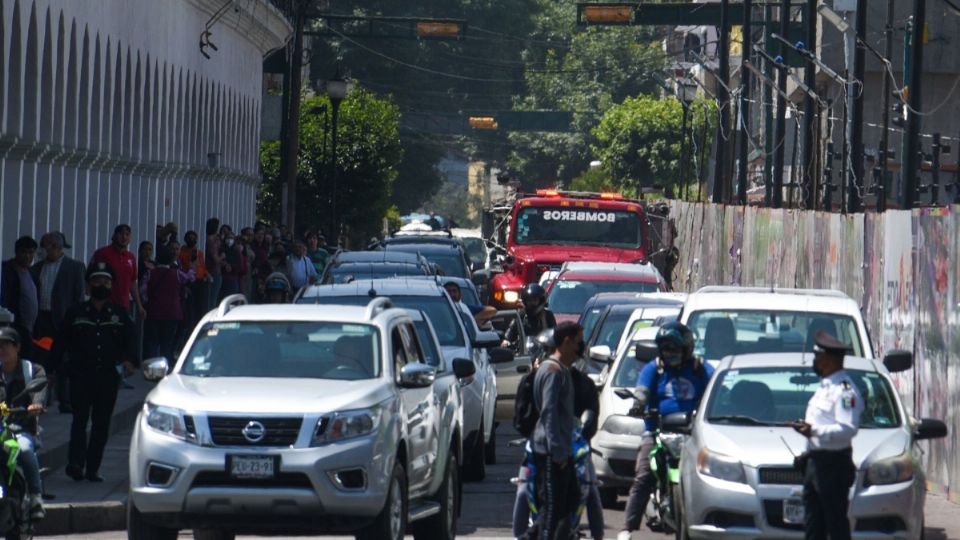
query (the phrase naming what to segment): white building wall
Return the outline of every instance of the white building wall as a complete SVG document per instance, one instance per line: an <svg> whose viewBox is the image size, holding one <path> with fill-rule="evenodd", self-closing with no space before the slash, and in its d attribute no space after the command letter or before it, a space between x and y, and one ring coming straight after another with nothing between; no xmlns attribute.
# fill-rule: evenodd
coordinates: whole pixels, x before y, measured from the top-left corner
<svg viewBox="0 0 960 540"><path fill-rule="evenodd" d="M191 228L201 233L206 218L215 216L237 228L253 223L259 173L259 142L263 55L283 45L291 26L267 0L234 1L210 28L217 51L208 48L209 60L201 54L198 44L208 19L225 5L224 0L0 0L0 259L12 257L14 239L27 233L37 238L47 230L62 230L73 245L70 256L87 261L97 247L106 244L116 223L130 223L136 242L153 238L157 223L178 222L181 234ZM207 157L217 153L218 167L210 168Z"/></svg>

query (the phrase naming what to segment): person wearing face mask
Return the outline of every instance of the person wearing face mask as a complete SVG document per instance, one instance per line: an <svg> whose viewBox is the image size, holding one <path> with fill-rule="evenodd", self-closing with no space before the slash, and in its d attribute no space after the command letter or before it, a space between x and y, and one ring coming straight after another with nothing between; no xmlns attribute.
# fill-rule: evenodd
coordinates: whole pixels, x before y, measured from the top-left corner
<svg viewBox="0 0 960 540"><path fill-rule="evenodd" d="M109 433L109 427L120 384L121 374L132 375L136 359L134 326L127 310L111 302L114 273L110 265L104 262L95 262L87 269L86 282L90 299L68 309L62 325L54 341L51 353L54 365L61 365L65 353L71 359L66 368L70 383L73 412L66 474L78 482L86 478L92 482L103 482L99 470ZM88 441L87 424L92 423Z"/></svg>
<svg viewBox="0 0 960 540"><path fill-rule="evenodd" d="M804 420L793 423L793 428L807 439L807 449L797 460L798 467L803 472L804 530L806 539L850 540L851 534L848 513L849 503L848 492L856 477L856 467L853 462L851 442L858 431L860 417L864 409L863 398L844 369L844 357L850 347L825 330L821 330L814 335L814 350L813 371L822 379L820 386L809 400Z"/></svg>
<svg viewBox="0 0 960 540"><path fill-rule="evenodd" d="M656 361L649 362L639 373L637 383L637 394L641 396L639 405L648 409L657 409L660 416L678 412L693 412L699 405L714 369L693 354L695 339L693 332L684 324L674 321L665 324L660 328L655 338L658 354ZM626 506L624 528L618 535L617 540L630 540L632 532L638 529L652 489L655 484L655 478L650 468L650 454L655 444L653 435L658 419L649 417L645 419L646 427L635 465L635 475Z"/></svg>

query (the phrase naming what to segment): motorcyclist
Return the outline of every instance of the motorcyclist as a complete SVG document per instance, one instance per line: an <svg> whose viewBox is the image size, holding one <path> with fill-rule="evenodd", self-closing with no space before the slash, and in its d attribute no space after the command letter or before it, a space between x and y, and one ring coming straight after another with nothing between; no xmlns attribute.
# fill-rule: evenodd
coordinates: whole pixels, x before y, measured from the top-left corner
<svg viewBox="0 0 960 540"><path fill-rule="evenodd" d="M521 313L521 319L525 336L536 336L548 329L556 328L556 321L554 315L547 307L546 292L542 286L537 283L530 283L525 286L520 295L523 306ZM503 346L508 347L519 338L519 329L515 319L507 329Z"/></svg>
<svg viewBox="0 0 960 540"><path fill-rule="evenodd" d="M284 273L280 272L273 272L268 276L264 286L264 303L275 304L281 304L290 302L290 295L291 287L288 279Z"/></svg>
<svg viewBox="0 0 960 540"><path fill-rule="evenodd" d="M638 407L658 410L660 416L678 412L694 412L703 396L708 382L714 371L712 367L693 354L695 339L693 332L684 324L674 321L662 325L655 338L658 353L656 360L647 364L638 375L637 385ZM617 540L630 540L632 531L638 530L650 494L655 484L655 478L650 468L650 454L655 444L654 435L657 419L648 416L645 420L646 427L636 462L634 480L630 490L626 508L624 529L618 535Z"/></svg>
<svg viewBox="0 0 960 540"><path fill-rule="evenodd" d="M17 421L23 428L16 436L20 449L17 459L23 470L27 485L31 518L35 520L42 519L45 515L42 499L42 488L39 461L36 452L39 429L38 416L43 413L46 396L46 389L33 392L14 403L12 399L23 391L28 380L45 378L45 372L40 365L20 358L21 340L19 333L13 327L2 327L0 331L0 394L0 402L4 402L10 407L27 407L27 418Z"/></svg>

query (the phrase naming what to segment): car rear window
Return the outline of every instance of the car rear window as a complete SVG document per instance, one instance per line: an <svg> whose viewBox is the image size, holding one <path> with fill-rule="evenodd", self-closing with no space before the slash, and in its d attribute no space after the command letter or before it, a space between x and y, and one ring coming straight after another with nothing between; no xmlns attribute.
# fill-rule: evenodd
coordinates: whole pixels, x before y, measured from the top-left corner
<svg viewBox="0 0 960 540"><path fill-rule="evenodd" d="M552 286L548 295L548 305L551 310L558 313L573 313L580 314L591 297L599 293L616 292L634 292L638 293L659 291L659 283L651 282L629 281L600 281L558 280Z"/></svg>
<svg viewBox="0 0 960 540"><path fill-rule="evenodd" d="M439 296L439 289L437 296L418 296L388 295L395 306L402 308L421 310L429 317L441 346L464 347L465 343L463 333L460 326L456 321L452 305L445 296ZM366 306L372 299L366 295L325 295L313 297L303 297L297 300L297 304L349 305L358 306Z"/></svg>
<svg viewBox="0 0 960 540"><path fill-rule="evenodd" d="M308 378L348 380L368 379L378 377L381 371L379 330L371 325L350 323L287 321L253 322L213 322L202 328L193 344L179 373L186 376L209 377Z"/></svg>

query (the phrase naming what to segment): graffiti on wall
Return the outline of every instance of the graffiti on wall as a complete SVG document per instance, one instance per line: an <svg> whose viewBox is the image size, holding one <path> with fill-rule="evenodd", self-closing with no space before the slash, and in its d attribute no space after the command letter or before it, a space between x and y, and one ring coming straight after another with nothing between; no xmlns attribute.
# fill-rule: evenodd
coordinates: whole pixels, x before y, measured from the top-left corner
<svg viewBox="0 0 960 540"><path fill-rule="evenodd" d="M894 382L914 417L929 416L942 419L949 426L960 425L960 277L960 207L845 215L817 212L674 202L671 211L676 227L680 257L674 285L677 290L694 291L703 286L721 284L836 289L859 301L877 354L898 348L914 352L914 369L894 377ZM929 482L958 502L960 479L960 435L952 428L948 438L924 443L924 460Z"/></svg>

